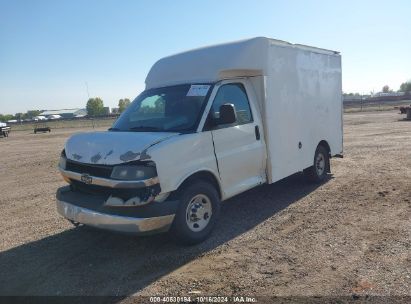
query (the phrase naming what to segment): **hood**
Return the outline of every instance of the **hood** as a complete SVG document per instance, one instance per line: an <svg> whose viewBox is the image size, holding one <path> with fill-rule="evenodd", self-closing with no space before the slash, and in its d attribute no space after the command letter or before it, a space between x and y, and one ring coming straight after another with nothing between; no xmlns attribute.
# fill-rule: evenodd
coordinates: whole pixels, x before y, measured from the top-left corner
<svg viewBox="0 0 411 304"><path fill-rule="evenodd" d="M111 165L138 160L148 159L151 157L146 153L146 149L168 138L178 135L180 133L146 132L109 132L95 132L75 134L67 140L65 147L66 157L71 160L84 163L96 164Z"/></svg>

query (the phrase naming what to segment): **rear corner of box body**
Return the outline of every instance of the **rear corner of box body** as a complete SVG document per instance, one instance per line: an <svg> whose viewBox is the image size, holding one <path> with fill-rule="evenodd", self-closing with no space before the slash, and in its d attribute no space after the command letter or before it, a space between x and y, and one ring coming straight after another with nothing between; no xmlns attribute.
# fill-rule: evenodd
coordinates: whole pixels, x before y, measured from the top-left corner
<svg viewBox="0 0 411 304"><path fill-rule="evenodd" d="M320 140L326 140L330 146L332 155L342 152L342 118L341 95L341 62L339 54L318 52L297 47L271 44L267 58L265 89L266 94L263 117L264 121L268 160L268 182L274 182L306 168L312 165L315 150Z"/></svg>

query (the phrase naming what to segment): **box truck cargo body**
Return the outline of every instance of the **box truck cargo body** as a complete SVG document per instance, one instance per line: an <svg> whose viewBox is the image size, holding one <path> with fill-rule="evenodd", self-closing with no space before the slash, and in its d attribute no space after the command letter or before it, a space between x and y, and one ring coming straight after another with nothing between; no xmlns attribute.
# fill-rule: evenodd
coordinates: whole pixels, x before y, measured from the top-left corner
<svg viewBox="0 0 411 304"><path fill-rule="evenodd" d="M108 229L143 233L170 230L178 240L193 243L203 240L211 231L217 217L221 201L264 183L272 183L302 170L313 180L323 181L330 171L329 158L343 155L341 65L341 57L337 52L265 38L256 38L246 40L197 49L164 58L155 63L146 77L146 88L120 117L109 131L74 135L67 142L60 161L60 171L70 186L58 190L57 203L59 212L71 221Z"/></svg>

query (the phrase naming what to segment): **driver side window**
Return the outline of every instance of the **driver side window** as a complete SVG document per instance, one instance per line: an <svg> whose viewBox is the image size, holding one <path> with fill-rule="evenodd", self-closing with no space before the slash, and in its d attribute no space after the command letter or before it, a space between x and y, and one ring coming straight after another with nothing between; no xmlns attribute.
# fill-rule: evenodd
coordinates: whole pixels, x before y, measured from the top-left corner
<svg viewBox="0 0 411 304"><path fill-rule="evenodd" d="M220 118L219 110L220 112L220 106L224 104L229 103L234 105L237 116L237 120L236 125L240 125L249 123L253 121L248 99L244 86L240 83L230 83L232 84L227 84L220 87L213 102L212 106L210 110L210 116L212 120Z"/></svg>

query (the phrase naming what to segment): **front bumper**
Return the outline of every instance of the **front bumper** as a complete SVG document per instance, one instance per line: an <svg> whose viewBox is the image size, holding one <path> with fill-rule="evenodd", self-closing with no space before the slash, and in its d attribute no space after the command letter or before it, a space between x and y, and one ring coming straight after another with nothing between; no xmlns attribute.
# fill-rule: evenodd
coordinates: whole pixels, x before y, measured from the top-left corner
<svg viewBox="0 0 411 304"><path fill-rule="evenodd" d="M129 207L105 207L103 204L105 200L101 197L71 191L69 187L59 188L56 195L57 207L58 213L67 219L71 221L94 227L108 230L138 234L148 234L168 231L174 219L178 204L178 201L153 202L143 206Z"/></svg>

